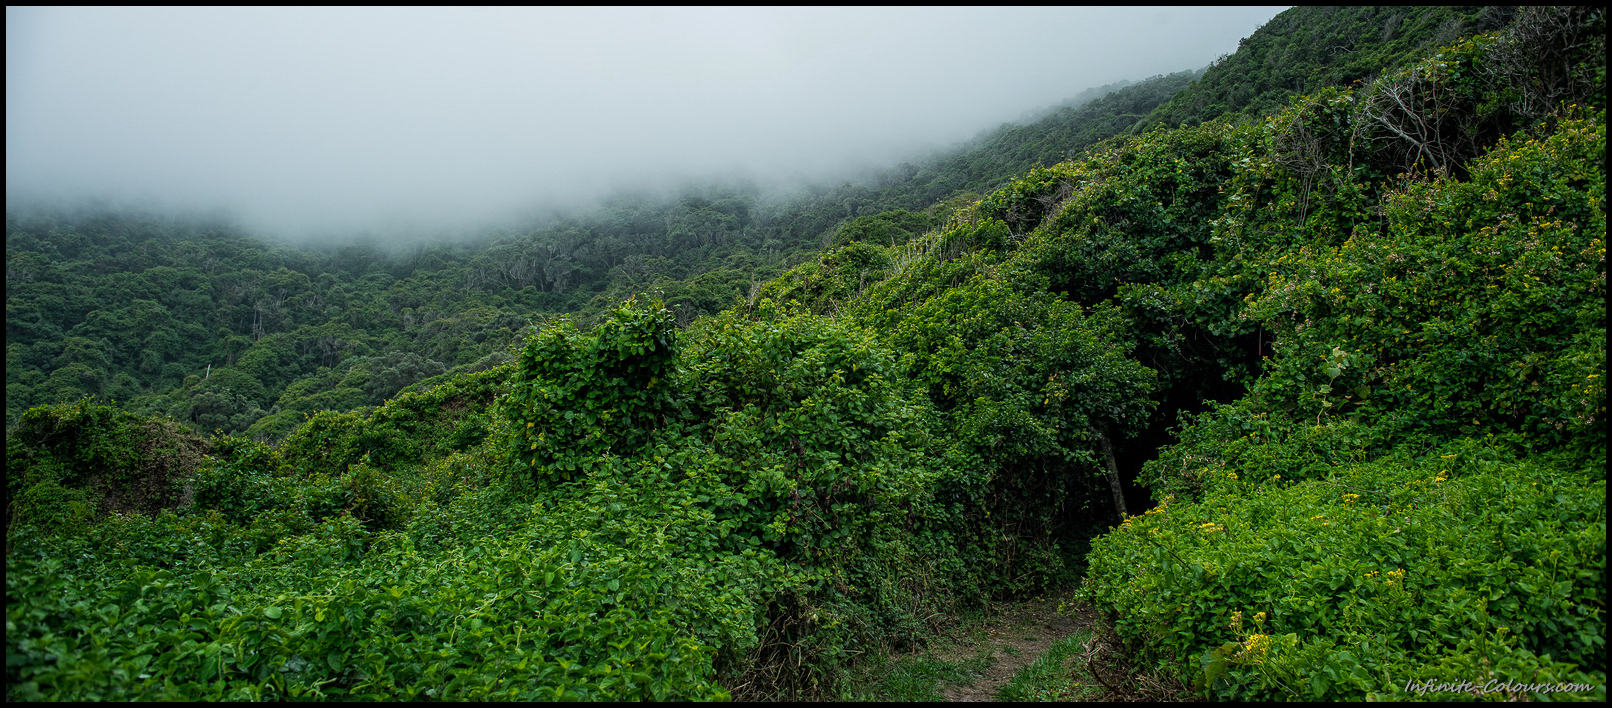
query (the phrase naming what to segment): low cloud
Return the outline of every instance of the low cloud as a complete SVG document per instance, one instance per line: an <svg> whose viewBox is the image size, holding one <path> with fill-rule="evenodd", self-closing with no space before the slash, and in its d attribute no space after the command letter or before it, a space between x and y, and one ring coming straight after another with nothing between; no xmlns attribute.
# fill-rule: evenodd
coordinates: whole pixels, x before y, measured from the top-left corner
<svg viewBox="0 0 1612 708"><path fill-rule="evenodd" d="M956 141L1096 85L1198 67L1225 53L1281 8L491 9L7 8L7 204L28 198L141 200L174 208L230 211L258 230L294 238L341 232L465 228L586 202L607 193L739 173L768 183L833 179Z"/></svg>

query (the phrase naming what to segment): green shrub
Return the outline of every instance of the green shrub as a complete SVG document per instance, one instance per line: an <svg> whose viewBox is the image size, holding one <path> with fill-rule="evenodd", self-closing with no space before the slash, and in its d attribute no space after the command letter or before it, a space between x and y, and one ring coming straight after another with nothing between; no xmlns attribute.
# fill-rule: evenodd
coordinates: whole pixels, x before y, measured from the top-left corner
<svg viewBox="0 0 1612 708"><path fill-rule="evenodd" d="M37 526L40 532L48 533L62 531L68 532L81 530L94 521L98 511L84 489L68 489L51 479L45 479L28 487L11 501L10 524L18 527Z"/></svg>
<svg viewBox="0 0 1612 708"><path fill-rule="evenodd" d="M1473 440L1462 440L1421 455L1404 449L1369 463L1334 466L1327 475L1296 482L1278 474L1260 478L1234 467L1210 467L1203 497L1197 502L1165 502L1095 542L1085 592L1090 600L1117 613L1120 635L1199 679L1199 689L1227 699L1348 699L1368 696L1399 697L1407 681L1492 678L1528 683L1570 681L1600 684L1604 671L1605 621L1597 607L1605 598L1605 483Z"/></svg>
<svg viewBox="0 0 1612 708"><path fill-rule="evenodd" d="M29 409L7 434L8 526L46 521L53 527L74 518L91 522L116 511L153 514L182 505L194 470L210 444L186 434L174 422L134 415L86 398L75 403Z"/></svg>
<svg viewBox="0 0 1612 708"><path fill-rule="evenodd" d="M332 411L321 411L311 416L281 441L275 449L279 457L304 473L320 472L339 476L350 465L358 463L366 451L355 444L355 439L365 428L365 417L354 413L339 413Z"/></svg>
<svg viewBox="0 0 1612 708"><path fill-rule="evenodd" d="M498 450L523 476L539 483L575 479L599 454L633 455L675 411L673 369L676 353L672 313L658 302L641 307L632 302L614 311L593 335L584 335L567 319L539 331L523 348L517 372L501 400L494 427L502 426Z"/></svg>
<svg viewBox="0 0 1612 708"><path fill-rule="evenodd" d="M662 580L619 548L578 538L559 545L530 528L429 557L415 551L405 536L386 536L365 553L357 521L344 516L276 545L273 567L227 574L204 569L182 572L136 568L126 574L98 575L69 571L60 561L46 558L25 566L8 560L8 660L8 689L12 698L111 699L429 698L441 700L502 698L519 700L720 699L728 694L709 681L711 653L673 631L659 605Z"/></svg>
<svg viewBox="0 0 1612 708"><path fill-rule="evenodd" d="M409 511L407 500L410 496L394 476L363 463L350 466L339 482L348 497L347 510L370 529L385 529L398 528L405 521Z"/></svg>

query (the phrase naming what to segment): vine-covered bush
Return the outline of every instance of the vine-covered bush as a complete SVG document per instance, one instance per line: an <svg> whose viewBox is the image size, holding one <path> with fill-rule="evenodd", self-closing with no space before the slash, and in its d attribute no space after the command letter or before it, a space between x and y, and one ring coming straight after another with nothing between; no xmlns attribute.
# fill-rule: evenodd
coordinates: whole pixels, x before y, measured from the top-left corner
<svg viewBox="0 0 1612 708"><path fill-rule="evenodd" d="M1120 483L1103 446L1141 429L1153 404L1155 372L1127 357L1133 345L1121 314L1110 307L1090 311L1033 288L979 277L901 310L857 312L882 328L889 346L902 353L907 376L934 406L936 422L949 444L942 449L954 472L938 482L937 493L959 518L953 530L969 538L962 555L975 560L956 570L970 580L962 585L1026 592L1066 579L1072 568L1066 556L1069 546L1103 519L1117 519L1122 505Z"/></svg>
<svg viewBox="0 0 1612 708"><path fill-rule="evenodd" d="M595 334L583 334L566 318L541 330L527 342L506 395L501 400L498 424L506 429L497 445L511 463L535 481L564 481L576 478L602 453L630 457L649 440L651 433L675 415L672 370L676 357L674 315L657 301L648 307L624 306L615 310Z"/></svg>
<svg viewBox="0 0 1612 708"><path fill-rule="evenodd" d="M134 415L86 398L73 403L29 409L7 434L7 525L79 526L118 512L152 513L185 504L187 487L209 444L181 432L175 423Z"/></svg>

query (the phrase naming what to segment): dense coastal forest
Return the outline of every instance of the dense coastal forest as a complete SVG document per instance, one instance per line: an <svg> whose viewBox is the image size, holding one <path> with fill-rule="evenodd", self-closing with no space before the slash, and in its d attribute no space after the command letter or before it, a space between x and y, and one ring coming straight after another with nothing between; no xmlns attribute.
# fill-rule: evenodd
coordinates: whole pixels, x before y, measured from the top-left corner
<svg viewBox="0 0 1612 708"><path fill-rule="evenodd" d="M1605 698L1605 11L1582 8L1292 8L1208 68L1095 89L1033 117L850 183L780 196L741 181L619 197L518 230L397 251L362 242L321 249L265 241L226 221L123 210L20 208L7 211L7 695L9 699L609 699L840 698L858 661L923 645L961 609L1071 586L1105 617L1133 669L1188 695L1225 699L1409 699L1412 684L1501 681L1485 698Z"/></svg>

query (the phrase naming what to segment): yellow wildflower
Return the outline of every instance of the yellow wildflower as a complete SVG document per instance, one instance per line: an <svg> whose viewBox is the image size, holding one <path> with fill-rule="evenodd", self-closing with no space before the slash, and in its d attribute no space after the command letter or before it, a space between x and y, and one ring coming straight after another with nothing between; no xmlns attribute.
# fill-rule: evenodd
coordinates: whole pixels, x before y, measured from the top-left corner
<svg viewBox="0 0 1612 708"><path fill-rule="evenodd" d="M1260 634L1255 634L1250 636L1244 644L1245 648L1241 655L1244 660L1254 663L1261 663L1269 650L1271 643L1270 635Z"/></svg>

